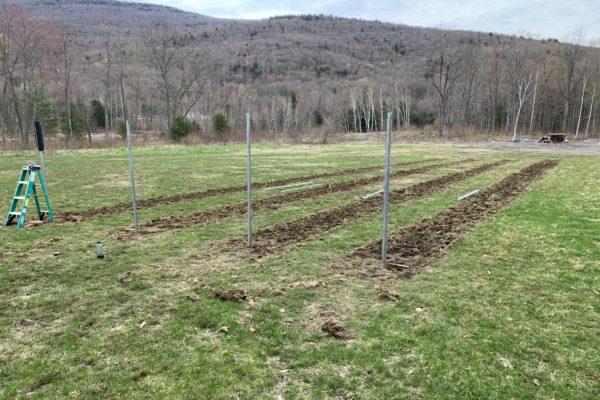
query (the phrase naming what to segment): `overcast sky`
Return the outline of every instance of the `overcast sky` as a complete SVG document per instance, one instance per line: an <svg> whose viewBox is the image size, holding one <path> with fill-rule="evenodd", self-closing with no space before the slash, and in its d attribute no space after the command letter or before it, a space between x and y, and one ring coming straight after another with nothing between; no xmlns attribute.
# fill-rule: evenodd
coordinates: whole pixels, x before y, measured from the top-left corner
<svg viewBox="0 0 600 400"><path fill-rule="evenodd" d="M415 26L444 27L459 29L512 34L527 34L538 38L551 37L565 40L578 28L584 28L586 41L600 38L600 0L379 0L375 1L355 0L153 0L139 0L143 2L168 5L210 16L227 18L258 19L285 14L321 14L394 22Z"/></svg>

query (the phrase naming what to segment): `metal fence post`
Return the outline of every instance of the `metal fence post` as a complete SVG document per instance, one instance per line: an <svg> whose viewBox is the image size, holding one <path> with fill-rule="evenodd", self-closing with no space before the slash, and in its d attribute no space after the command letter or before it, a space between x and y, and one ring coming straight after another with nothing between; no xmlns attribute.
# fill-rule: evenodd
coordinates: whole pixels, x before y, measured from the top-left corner
<svg viewBox="0 0 600 400"><path fill-rule="evenodd" d="M247 183L248 205L248 247L252 247L252 188L251 165L251 124L250 113L246 113L246 129L247 151Z"/></svg>
<svg viewBox="0 0 600 400"><path fill-rule="evenodd" d="M136 233L139 233L139 225L137 204L136 195L134 173L133 159L132 150L132 137L130 128L129 121L126 121L126 128L127 138L128 152L129 166L130 178L132 197L132 201L134 216L134 225Z"/></svg>
<svg viewBox="0 0 600 400"><path fill-rule="evenodd" d="M385 265L387 262L387 252L388 230L388 206L389 190L390 168L390 159L392 135L392 113L388 113L387 124L386 149L385 168L383 196L383 220L381 254L381 259Z"/></svg>

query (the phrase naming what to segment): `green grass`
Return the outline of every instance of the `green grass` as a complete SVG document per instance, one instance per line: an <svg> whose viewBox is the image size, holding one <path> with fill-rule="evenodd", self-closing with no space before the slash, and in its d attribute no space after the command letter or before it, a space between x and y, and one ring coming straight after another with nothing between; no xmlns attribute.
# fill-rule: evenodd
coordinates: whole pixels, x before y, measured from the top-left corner
<svg viewBox="0 0 600 400"><path fill-rule="evenodd" d="M380 236L380 215L353 221L260 261L242 251L232 253L214 251L223 240L245 235L245 216L227 218L216 223L152 235L126 243L111 239L111 232L132 224L130 212L75 223L0 229L0 398L254 399L303 398L415 399L558 398L597 399L600 395L600 169L594 157L560 156L561 164L498 215L461 240L448 255L408 282L376 265L352 265L346 254ZM245 183L245 154L243 146L174 147L135 149L136 178L141 199ZM47 160L50 193L55 211L76 211L130 200L126 153L122 150L55 152ZM394 230L455 205L457 196L475 188L485 188L543 156L437 146L394 145L393 162L435 158L479 158L477 163L449 167L392 181L392 188L399 188L498 159L509 158L516 161L446 188L433 195L390 208L390 229ZM328 170L382 164L384 147L379 143L314 146L257 145L254 151L254 179L260 181L306 175ZM349 192L312 198L255 213L255 229L348 203L382 185L368 185ZM245 200L245 192L140 210L142 221L214 208L220 205ZM22 163L35 158L35 153L0 153L0 214L5 217ZM202 288L204 284L222 289L239 288L247 290L251 301L240 303L219 301ZM326 337L319 329L327 319L342 322L356 338L344 342ZM398 302L380 301L375 292L382 287L399 293ZM98 261L94 252L97 239L104 242L108 258ZM374 172L326 179L319 182L335 182L378 174ZM118 278L132 271L133 283L124 286ZM194 292L201 300L193 302L185 298ZM274 195L257 190L257 198Z"/></svg>

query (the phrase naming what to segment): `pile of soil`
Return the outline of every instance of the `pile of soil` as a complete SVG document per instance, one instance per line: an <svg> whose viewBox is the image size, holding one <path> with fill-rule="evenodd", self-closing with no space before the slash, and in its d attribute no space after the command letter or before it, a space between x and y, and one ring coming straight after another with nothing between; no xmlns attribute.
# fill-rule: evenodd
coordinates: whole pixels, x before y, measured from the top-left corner
<svg viewBox="0 0 600 400"><path fill-rule="evenodd" d="M214 297L220 300L225 301L244 302L247 298L247 294L245 290L239 289L232 289L227 291L223 291L209 286L206 286L204 289L208 290Z"/></svg>
<svg viewBox="0 0 600 400"><path fill-rule="evenodd" d="M354 337L350 331L342 325L334 321L327 321L321 326L321 331L325 333L329 336L335 338L335 339L346 340L354 338Z"/></svg>

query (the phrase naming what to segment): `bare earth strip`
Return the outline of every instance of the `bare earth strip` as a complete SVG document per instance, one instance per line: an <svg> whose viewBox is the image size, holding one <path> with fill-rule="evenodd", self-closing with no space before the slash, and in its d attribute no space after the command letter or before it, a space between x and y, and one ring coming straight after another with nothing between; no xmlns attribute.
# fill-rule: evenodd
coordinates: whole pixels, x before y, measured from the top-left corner
<svg viewBox="0 0 600 400"><path fill-rule="evenodd" d="M138 200L137 204L138 208L146 208L177 203L182 202L196 200L244 191L247 189L246 185L240 185L231 187L210 189L203 191L193 192L142 200ZM380 170L383 169L383 166L375 166L346 169L323 173L298 177L258 183L253 183L253 188L258 189L289 184L315 179L331 177L351 175ZM108 206L93 208L79 212L67 212L57 215L57 219L69 222L78 222L86 219L90 219L104 216L116 213L129 212L132 207L131 202L126 202ZM422 160L412 161L395 164L395 166L408 166L433 161L439 161L439 159L426 159Z"/></svg>
<svg viewBox="0 0 600 400"><path fill-rule="evenodd" d="M511 174L496 184L463 202L432 217L421 220L390 235L388 242L388 255L387 268L401 272L401 276L408 279L420 272L423 268L433 260L441 257L456 242L471 232L478 226L499 213L522 194L534 182L541 179L545 173L556 166L559 160L545 160L531 165L518 172ZM356 250L352 255L357 258L380 259L381 253L381 239Z"/></svg>
<svg viewBox="0 0 600 400"><path fill-rule="evenodd" d="M312 236L326 232L333 228L350 222L357 219L373 215L380 211L382 207L382 202L381 198L372 197L372 198L352 202L343 206L321 212L291 221L274 225L253 234L254 243L252 251L260 257L266 256L281 251L284 247L302 242ZM454 173L391 192L389 196L390 203L397 204L409 201L418 198L428 196L453 184L486 172L511 161L504 160L490 163L464 171ZM228 241L227 245L236 248L243 248L244 242L240 239Z"/></svg>
<svg viewBox="0 0 600 400"><path fill-rule="evenodd" d="M242 215L247 212L247 202L239 202L195 213L187 214L165 218L158 218L140 226L140 234L153 234L165 231L212 223L225 218ZM382 176L374 176L369 178L356 179L349 181L329 184L300 191L290 192L285 194L258 200L253 202L253 211L259 211L263 209L281 205L291 202L338 192L348 191L356 187L382 181ZM473 162L472 158L446 163L428 165L420 168L397 171L389 175L393 178L425 173L430 171L449 166ZM117 238L124 239L133 235L131 228L116 234Z"/></svg>

